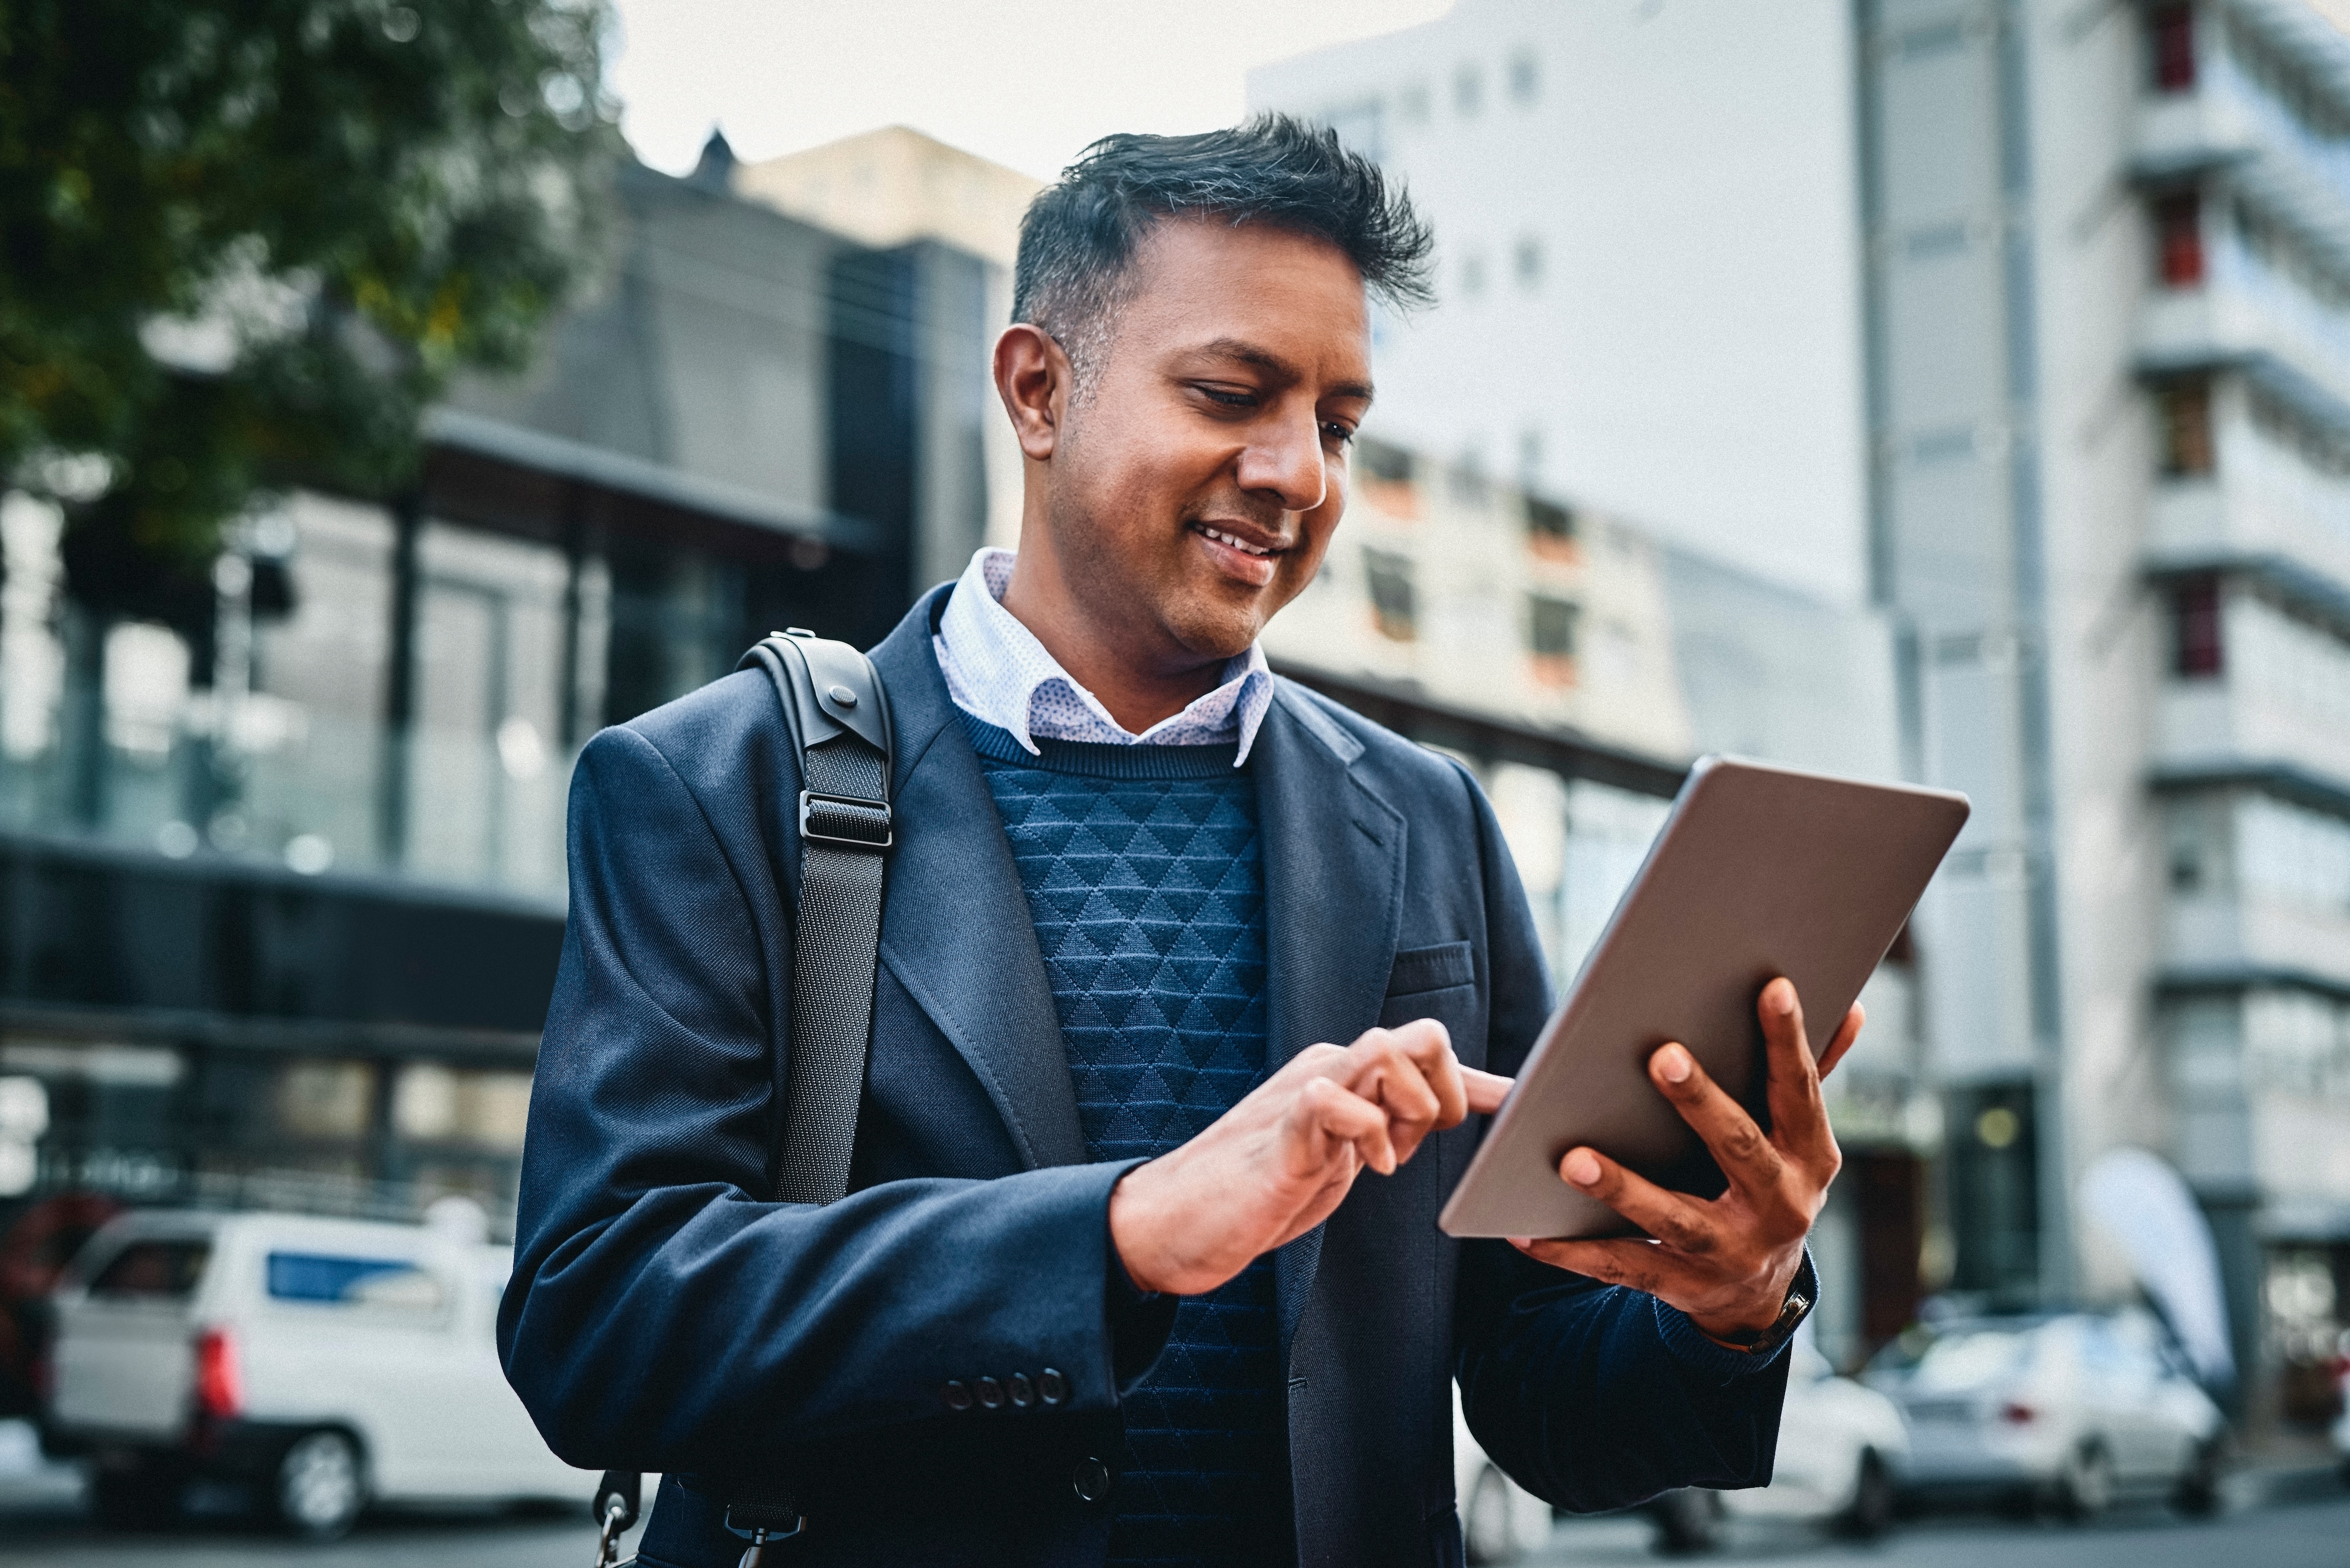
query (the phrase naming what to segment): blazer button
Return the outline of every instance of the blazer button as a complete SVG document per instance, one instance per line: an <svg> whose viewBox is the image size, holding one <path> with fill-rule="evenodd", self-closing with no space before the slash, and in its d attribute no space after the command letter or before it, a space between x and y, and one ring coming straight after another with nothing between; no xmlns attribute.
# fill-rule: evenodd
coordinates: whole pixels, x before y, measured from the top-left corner
<svg viewBox="0 0 2350 1568"><path fill-rule="evenodd" d="M977 1380L976 1387L981 1404L990 1410L1000 1408L1004 1404L1004 1394L1002 1386L993 1377L983 1377Z"/></svg>
<svg viewBox="0 0 2350 1568"><path fill-rule="evenodd" d="M1041 1398L1046 1406L1059 1405L1067 1396L1067 1384L1062 1373L1047 1366L1039 1376L1037 1386Z"/></svg>
<svg viewBox="0 0 2350 1568"><path fill-rule="evenodd" d="M1035 1393L1031 1382L1024 1374L1015 1374L1009 1379L1008 1389L1012 1404L1020 1408L1027 1408L1035 1401Z"/></svg>
<svg viewBox="0 0 2350 1568"><path fill-rule="evenodd" d="M970 1410L973 1403L972 1390L961 1380L950 1380L944 1386L943 1395L945 1402L949 1408L958 1412Z"/></svg>
<svg viewBox="0 0 2350 1568"><path fill-rule="evenodd" d="M1110 1490L1110 1476L1107 1465L1098 1458L1089 1456L1077 1461L1071 1471L1071 1483L1076 1498L1087 1503L1098 1503L1107 1497Z"/></svg>

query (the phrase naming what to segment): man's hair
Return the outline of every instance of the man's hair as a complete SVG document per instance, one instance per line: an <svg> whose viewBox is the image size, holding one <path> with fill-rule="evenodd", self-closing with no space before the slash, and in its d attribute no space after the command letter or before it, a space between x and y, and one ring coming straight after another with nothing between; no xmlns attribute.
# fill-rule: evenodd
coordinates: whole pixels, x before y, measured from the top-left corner
<svg viewBox="0 0 2350 1568"><path fill-rule="evenodd" d="M1429 303L1432 233L1400 188L1391 187L1376 163L1345 148L1335 131L1284 115L1264 113L1234 127L1189 136L1112 135L1093 144L1031 203L1021 223L1012 318L1041 327L1063 346L1082 395L1113 337L1116 316L1127 298L1135 252L1154 226L1167 218L1205 219L1232 224L1262 223L1326 241L1348 258L1372 293L1401 310Z"/></svg>

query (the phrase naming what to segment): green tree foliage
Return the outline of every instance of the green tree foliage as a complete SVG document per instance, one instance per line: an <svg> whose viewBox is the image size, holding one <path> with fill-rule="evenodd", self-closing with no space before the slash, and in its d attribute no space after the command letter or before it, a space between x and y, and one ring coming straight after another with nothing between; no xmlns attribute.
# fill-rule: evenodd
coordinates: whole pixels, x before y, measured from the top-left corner
<svg viewBox="0 0 2350 1568"><path fill-rule="evenodd" d="M600 86L604 0L0 0L0 477L68 503L68 561L77 594L117 609L177 620L232 520L266 489L301 480L365 495L392 493L414 473L421 411L460 368L518 368L538 324L593 268L605 224L605 173L619 145Z"/></svg>

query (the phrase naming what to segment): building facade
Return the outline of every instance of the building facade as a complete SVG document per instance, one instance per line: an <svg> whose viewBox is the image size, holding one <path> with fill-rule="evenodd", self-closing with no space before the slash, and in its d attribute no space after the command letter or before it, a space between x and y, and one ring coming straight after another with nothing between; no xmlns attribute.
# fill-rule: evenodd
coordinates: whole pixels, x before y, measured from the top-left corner
<svg viewBox="0 0 2350 1568"><path fill-rule="evenodd" d="M563 934L565 804L572 762L589 735L725 673L749 642L789 624L868 644L889 629L938 559L965 559L985 528L980 424L988 332L986 263L930 239L875 247L733 195L722 143L683 181L630 165L617 173L619 236L605 285L552 325L528 376L461 386L430 417L425 463L412 491L387 501L294 490L242 524L203 605L171 625L113 610L56 507L14 493L0 502L0 1230L8 1255L62 1247L43 1199L71 1192L125 1201L258 1202L400 1214L455 1192L510 1214L535 1049ZM8 1322L0 1311L0 1386L9 1369Z"/></svg>
<svg viewBox="0 0 2350 1568"><path fill-rule="evenodd" d="M1926 1282L1981 1300L2109 1299L2137 1288L2127 1260L2075 1210L2080 1176L2104 1150L2132 1144L2166 1154L2200 1194L2223 1260L2238 1356L2256 1407L2293 1412L2350 1316L2350 48L2334 0L2165 0L2085 8L2046 0L1856 0L1847 9L1540 6L1473 0L1434 26L1284 63L1252 78L1255 101L1320 116L1403 177L1435 214L1446 247L1440 310L1381 342L1381 413L1507 466L1513 420L1525 423L1515 466L1580 490L1620 459L1549 430L1609 429L1597 391L1635 410L1661 391L1695 420L1712 406L1680 371L1694 363L1716 390L1785 374L1789 323L1810 326L1805 351L1845 356L1856 435L1804 447L1808 462L1847 468L1863 509L1855 526L1762 535L1788 567L1836 549L1893 627L1901 771L1972 794L1976 815L1918 919L1925 1068L1947 1117ZM1819 272L1828 296L1771 289L1698 252L1746 256L1727 232L1777 243L1760 192L1851 251ZM1692 457L1671 535L1752 551L1755 465L1729 473ZM1789 88L1788 48L1846 75L1831 109ZM1809 159L1835 172L1842 192L1824 199L1790 167ZM1596 386L1575 376L1621 344L1627 357ZM1616 281L1646 267L1664 298ZM1576 316L1631 316L1579 334ZM1797 572L1833 597L1837 572Z"/></svg>
<svg viewBox="0 0 2350 1568"><path fill-rule="evenodd" d="M903 126L890 126L736 168L731 184L738 194L873 248L889 251L930 241L982 262L986 318L997 330L1009 322L1020 221L1042 185L1030 177ZM1000 416L986 343L970 378L986 409L983 449L989 543L1011 548L1017 543L1023 502L1023 458L1008 421ZM926 582L958 576L967 559L950 558L943 546L916 564Z"/></svg>
<svg viewBox="0 0 2350 1568"><path fill-rule="evenodd" d="M2199 1193L2219 1241L2248 1394L2291 1407L2321 1344L2330 1355L2350 1240L2350 493L2341 456L2350 415L2350 39L2301 0L2217 0L2116 7L2090 18L2055 5L1873 0L1857 11L1877 592L1904 626L1911 766L1974 794L1978 811L1923 930L1938 950L1990 983L1941 996L1929 1030L1951 1107L1953 1204L1966 1215L1956 1283L1986 1293L2110 1294L2129 1285L2124 1262L2073 1219L2079 1175L2106 1147L2135 1143L2167 1153Z"/></svg>

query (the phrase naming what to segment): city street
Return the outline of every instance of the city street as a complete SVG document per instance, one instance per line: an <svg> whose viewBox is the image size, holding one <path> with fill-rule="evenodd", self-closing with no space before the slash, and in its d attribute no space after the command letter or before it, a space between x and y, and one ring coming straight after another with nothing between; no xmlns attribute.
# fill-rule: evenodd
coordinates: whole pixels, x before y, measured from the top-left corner
<svg viewBox="0 0 2350 1568"><path fill-rule="evenodd" d="M2342 1568L2350 1562L2350 1495L2311 1489L2308 1500L2235 1506L2215 1521L2185 1521L2158 1509L2123 1510L2085 1527L2027 1522L1985 1515L1949 1515L1911 1521L1880 1542L1846 1543L1796 1528L1734 1527L1728 1548L1703 1562L1790 1568L1869 1563L1898 1568L2190 1568L2220 1562L2248 1568ZM10 1561L36 1568L237 1568L249 1563L296 1563L337 1568L588 1568L594 1538L583 1523L555 1520L390 1516L369 1519L349 1540L327 1548L303 1546L223 1521L151 1536L105 1536L78 1518L69 1489L55 1488L41 1501L18 1490L4 1522ZM1657 1563L1650 1529L1643 1519L1615 1517L1562 1522L1546 1548L1523 1559L1525 1568L1593 1568Z"/></svg>

